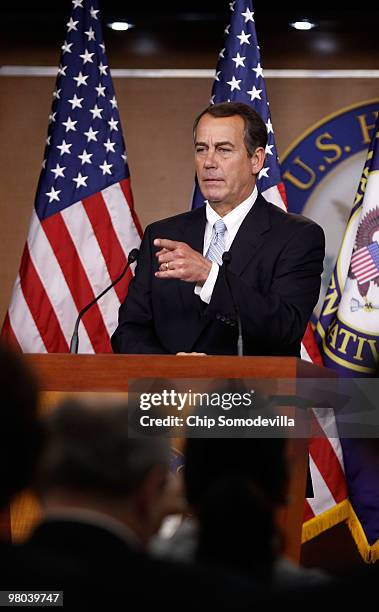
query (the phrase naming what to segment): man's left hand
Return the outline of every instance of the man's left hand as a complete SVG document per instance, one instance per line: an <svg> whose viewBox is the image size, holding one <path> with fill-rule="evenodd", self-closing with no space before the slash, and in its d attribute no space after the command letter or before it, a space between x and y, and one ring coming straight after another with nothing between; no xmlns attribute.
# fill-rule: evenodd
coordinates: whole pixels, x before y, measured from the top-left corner
<svg viewBox="0 0 379 612"><path fill-rule="evenodd" d="M154 245L161 248L156 254L159 264L159 271L154 274L158 278L169 278L182 280L188 282L195 282L200 285L204 284L208 276L212 266L212 262L193 249L187 243L163 239L154 239Z"/></svg>

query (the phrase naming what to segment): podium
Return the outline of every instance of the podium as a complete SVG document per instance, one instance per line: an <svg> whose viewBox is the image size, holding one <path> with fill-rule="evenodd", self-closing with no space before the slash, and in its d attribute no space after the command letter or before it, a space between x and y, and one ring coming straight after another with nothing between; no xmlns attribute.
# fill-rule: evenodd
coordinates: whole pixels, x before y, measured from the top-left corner
<svg viewBox="0 0 379 612"><path fill-rule="evenodd" d="M263 379L288 379L294 393L298 378L324 378L332 376L330 371L293 357L177 356L171 355L115 355L111 354L83 355L53 354L29 354L24 357L39 381L41 392L41 410L50 410L66 394L84 394L90 392L123 395L128 393L128 379L149 378L183 378L242 379L246 378ZM304 438L288 439L287 449L290 467L289 504L280 512L279 521L284 538L285 555L297 563L300 557L301 538L308 460L308 440ZM25 502L16 501L12 506L12 531L17 540L21 532L27 533L36 517L36 512ZM286 393L292 390L287 387ZM21 526L18 530L17 521Z"/></svg>

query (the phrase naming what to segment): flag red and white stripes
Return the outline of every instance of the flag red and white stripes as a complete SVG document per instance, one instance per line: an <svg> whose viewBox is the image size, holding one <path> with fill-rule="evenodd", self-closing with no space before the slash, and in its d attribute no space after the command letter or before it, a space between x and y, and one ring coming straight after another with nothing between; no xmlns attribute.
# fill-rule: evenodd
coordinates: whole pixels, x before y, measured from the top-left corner
<svg viewBox="0 0 379 612"><path fill-rule="evenodd" d="M2 332L25 352L67 352L77 315L80 309L117 277L125 265L129 251L140 244L140 229L135 217L128 178L49 217L41 222L34 212L7 318ZM94 305L83 318L83 325L80 330L80 353L111 352L109 339L117 324L118 309L126 294L131 272L98 303Z"/></svg>

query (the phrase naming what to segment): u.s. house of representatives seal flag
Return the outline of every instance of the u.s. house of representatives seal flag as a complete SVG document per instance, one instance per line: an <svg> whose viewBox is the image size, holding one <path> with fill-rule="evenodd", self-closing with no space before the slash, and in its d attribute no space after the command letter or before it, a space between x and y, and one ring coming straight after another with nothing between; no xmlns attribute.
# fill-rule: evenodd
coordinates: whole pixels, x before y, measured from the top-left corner
<svg viewBox="0 0 379 612"><path fill-rule="evenodd" d="M78 312L116 278L124 268L129 251L139 246L141 229L134 211L129 172L116 99L103 40L98 0L73 0L61 57L50 116L44 158L30 227L10 305L1 334L25 353L67 352ZM89 353L111 352L110 337L116 327L118 308L125 297L130 273L84 315L80 329L80 352Z"/></svg>
<svg viewBox="0 0 379 612"><path fill-rule="evenodd" d="M378 119L345 233L317 326L316 335L326 366L335 369L343 377L367 377L376 375L378 364L379 330L379 119ZM368 460L362 450L362 445L348 439L342 441L347 482L351 507L348 522L361 553L367 561L379 559L379 467Z"/></svg>

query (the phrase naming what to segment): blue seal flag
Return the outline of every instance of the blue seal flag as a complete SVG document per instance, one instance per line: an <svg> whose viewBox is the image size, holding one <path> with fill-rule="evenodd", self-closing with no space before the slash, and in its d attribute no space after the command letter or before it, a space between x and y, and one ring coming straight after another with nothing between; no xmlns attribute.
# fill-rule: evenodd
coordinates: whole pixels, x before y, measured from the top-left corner
<svg viewBox="0 0 379 612"><path fill-rule="evenodd" d="M316 337L326 366L335 369L342 377L367 377L376 375L378 364L379 318L379 121L378 117L352 210L347 225L335 268L330 281L316 329ZM368 562L379 558L379 468L377 463L369 460L361 442L350 440L341 440L351 508L348 522L361 553Z"/></svg>

